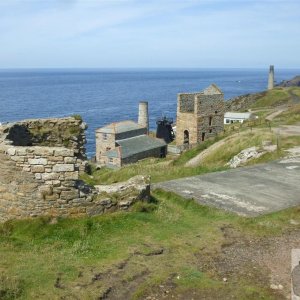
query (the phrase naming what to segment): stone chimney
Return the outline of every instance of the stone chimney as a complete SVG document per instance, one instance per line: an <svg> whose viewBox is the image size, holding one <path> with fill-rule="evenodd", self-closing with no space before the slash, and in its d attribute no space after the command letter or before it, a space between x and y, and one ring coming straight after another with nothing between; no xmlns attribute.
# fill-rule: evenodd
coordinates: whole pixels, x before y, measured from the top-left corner
<svg viewBox="0 0 300 300"><path fill-rule="evenodd" d="M268 90L270 90L274 88L274 66L272 65L270 65L269 73L268 82Z"/></svg>
<svg viewBox="0 0 300 300"><path fill-rule="evenodd" d="M142 126L147 128L147 134L149 131L149 123L148 106L148 102L146 101L140 101L139 104L138 124Z"/></svg>

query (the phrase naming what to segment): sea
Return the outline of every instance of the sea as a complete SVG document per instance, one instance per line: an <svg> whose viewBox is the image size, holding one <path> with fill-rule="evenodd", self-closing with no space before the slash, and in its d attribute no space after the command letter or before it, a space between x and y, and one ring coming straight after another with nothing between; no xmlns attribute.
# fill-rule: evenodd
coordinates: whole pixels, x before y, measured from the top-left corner
<svg viewBox="0 0 300 300"><path fill-rule="evenodd" d="M216 84L222 89L226 100L236 96L265 90L267 86L268 74L268 69L208 69L4 69L0 70L0 123L33 118L44 118L69 116L75 114L80 114L88 125L87 134L87 153L90 158L95 154L95 129L110 123L125 120L137 120L138 114L138 101L145 100L149 102L150 129L154 130L156 126L156 119L162 116L170 117L176 119L177 93L200 91L212 83ZM300 69L275 69L275 78L278 83L300 74Z"/></svg>

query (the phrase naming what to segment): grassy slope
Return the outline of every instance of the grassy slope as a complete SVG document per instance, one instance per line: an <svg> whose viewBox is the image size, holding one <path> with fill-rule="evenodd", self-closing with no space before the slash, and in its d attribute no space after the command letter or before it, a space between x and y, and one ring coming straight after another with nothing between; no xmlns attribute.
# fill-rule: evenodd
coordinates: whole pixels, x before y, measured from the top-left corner
<svg viewBox="0 0 300 300"><path fill-rule="evenodd" d="M116 182L124 181L136 175L143 175L147 174L151 176L151 182L157 182L179 178L183 177L192 176L224 169L224 167L218 167L216 168L212 166L208 168L201 166L194 168L186 168L182 166L190 159L217 141L228 135L223 135L211 140L206 141L195 148L185 152L177 158L159 159L147 159L134 164L127 165L118 170L113 170L105 168L93 172L93 176L92 178L86 174L82 176L82 179L88 183L93 185L98 184L110 184Z"/></svg>
<svg viewBox="0 0 300 300"><path fill-rule="evenodd" d="M277 116L272 122L273 126L286 125L292 125L298 123L300 123L300 104L298 104L291 107L286 111Z"/></svg>
<svg viewBox="0 0 300 300"><path fill-rule="evenodd" d="M223 170L227 169L226 163L234 156L244 149L254 146L261 147L264 141L272 141L273 145L277 143L277 138L275 133L271 131L266 125L252 130L246 127L242 127L239 134L235 132L235 135L227 137L226 142L221 146L217 148L213 151L203 160L199 166L193 167L184 167L184 164L190 159L205 149L215 141L211 140L195 148L184 153L178 158L174 160L170 159L150 159L126 166L118 170L113 170L104 168L100 170L93 172L93 176L85 175L81 178L92 185L99 184L108 184L116 182L124 181L135 175L151 175L152 183L168 180L196 175ZM300 144L300 137L284 137L280 136L279 141L279 150L262 156L257 160L250 161L251 164L256 163L261 163L277 159L285 155L284 149L286 149ZM289 119L293 117L287 115Z"/></svg>
<svg viewBox="0 0 300 300"><path fill-rule="evenodd" d="M0 228L0 269L2 274L0 287L1 299L11 299L15 296L24 299L56 299L67 296L73 299L75 295L81 299L93 299L109 286L120 281L129 286L136 279L135 275L147 270L146 282L136 285L133 298L140 298L153 285L157 285L176 273L179 277L176 282L178 291L190 289L221 294L226 291L235 299L272 299L270 292L262 283L250 281L245 278L238 278L224 287L220 278L208 273L201 272L197 265L197 255L210 255L218 252L226 241L220 228L228 225L243 232L246 237L277 235L295 226L290 224L289 219L300 221L300 216L296 209L292 209L258 218L246 219L215 209L198 205L191 201L186 201L171 193L156 191L154 195L158 202L156 210L149 212L121 212L110 215L88 218L59 220L57 224L50 224L46 218L27 221L17 221L4 224ZM116 274L111 283L108 276L104 276L97 285L91 284L93 276L109 269L111 274ZM116 264L128 259L132 260L124 270L120 277L114 268ZM163 255L147 256L152 250L164 248ZM86 286L82 289L75 289L79 283ZM57 288L56 286L58 277L62 278Z"/></svg>
<svg viewBox="0 0 300 300"><path fill-rule="evenodd" d="M195 148L185 152L179 157L175 159L149 159L133 164L125 166L119 170L102 169L98 171L93 172L93 177L85 175L81 178L92 185L99 184L108 184L116 182L124 181L133 176L147 174L151 175L152 182L157 182L206 173L225 169L225 164L235 155L245 148L253 146L260 146L263 140L271 140L276 144L276 135L269 132L269 123L264 122L259 126L261 131L251 130L245 123L240 128L241 136L234 139L216 151L209 156L202 165L194 168L189 168L183 167L186 162L216 142L236 133L236 128L242 125L236 124L226 126L226 133L220 135L214 139L206 141ZM277 88L270 91L256 102L254 108L269 107L273 107L291 100L290 92L300 96L300 88L294 87L288 88ZM271 123L271 127L278 126L284 124L292 124L300 122L300 105L294 105L287 111L275 118ZM284 153L281 151L275 153L265 155L255 162L266 162L281 157ZM271 112L267 110L257 113L262 121ZM282 139L281 147L285 148L285 139ZM246 132L244 136L242 132ZM299 143L294 144L299 146Z"/></svg>
<svg viewBox="0 0 300 300"><path fill-rule="evenodd" d="M262 97L257 101L253 104L251 108L258 109L256 108L273 107L279 105L284 104L291 100L291 95L290 97L289 90L292 88L276 88L271 90L267 91L266 95Z"/></svg>

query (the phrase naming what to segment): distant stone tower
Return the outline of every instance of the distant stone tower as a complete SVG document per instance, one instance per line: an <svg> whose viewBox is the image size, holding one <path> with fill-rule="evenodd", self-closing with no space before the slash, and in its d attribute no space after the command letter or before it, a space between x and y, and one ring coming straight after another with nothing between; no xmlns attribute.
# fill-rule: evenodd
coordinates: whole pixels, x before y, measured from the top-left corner
<svg viewBox="0 0 300 300"><path fill-rule="evenodd" d="M272 65L270 65L269 73L268 82L268 90L270 90L274 88L274 66Z"/></svg>
<svg viewBox="0 0 300 300"><path fill-rule="evenodd" d="M147 133L149 133L149 123L148 106L148 102L146 101L142 101L140 102L139 103L139 109L138 120L138 124L142 126L147 128Z"/></svg>

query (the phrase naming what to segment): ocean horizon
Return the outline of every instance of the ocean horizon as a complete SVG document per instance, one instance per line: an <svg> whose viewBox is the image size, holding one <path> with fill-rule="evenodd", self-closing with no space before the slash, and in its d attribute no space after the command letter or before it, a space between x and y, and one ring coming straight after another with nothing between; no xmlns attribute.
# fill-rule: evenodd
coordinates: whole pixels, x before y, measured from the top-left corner
<svg viewBox="0 0 300 300"><path fill-rule="evenodd" d="M176 119L177 94L183 92L193 92L200 91L212 83L217 84L224 93L225 100L241 95L266 90L268 77L268 68L160 68L77 68L55 68L35 69L31 68L23 69L0 69L0 122L8 122L34 118L45 118L69 116L75 114L80 114L89 127L87 131L87 153L90 158L95 152L95 129L110 123L128 119L137 121L138 109L138 102L144 100L149 101L150 129L155 130L155 119L163 115ZM279 69L275 67L275 81L279 83L300 74L300 69Z"/></svg>

